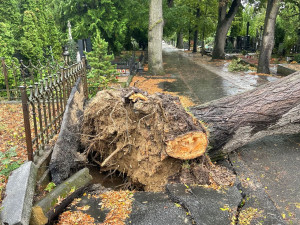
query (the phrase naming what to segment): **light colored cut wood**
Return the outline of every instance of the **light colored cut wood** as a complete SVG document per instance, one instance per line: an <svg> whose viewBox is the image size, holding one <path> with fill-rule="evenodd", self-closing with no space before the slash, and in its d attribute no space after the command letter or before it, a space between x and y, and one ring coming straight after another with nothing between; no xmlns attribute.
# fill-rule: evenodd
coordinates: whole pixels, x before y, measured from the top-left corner
<svg viewBox="0 0 300 225"><path fill-rule="evenodd" d="M193 159L203 155L205 152L208 145L208 139L206 134L202 132L192 132L179 136L175 139L167 142L167 144L166 153L171 157L179 159L186 160Z"/></svg>

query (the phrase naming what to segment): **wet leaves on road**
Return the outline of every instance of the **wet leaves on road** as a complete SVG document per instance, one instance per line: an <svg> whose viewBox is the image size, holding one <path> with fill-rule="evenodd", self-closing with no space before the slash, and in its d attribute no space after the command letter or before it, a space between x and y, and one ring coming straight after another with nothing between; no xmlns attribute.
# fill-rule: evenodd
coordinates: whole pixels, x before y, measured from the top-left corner
<svg viewBox="0 0 300 225"><path fill-rule="evenodd" d="M125 225L125 221L127 217L128 218L130 214L132 209L133 193L132 191L127 190L125 191L112 191L106 192L102 194L94 196L93 197L102 199L101 206L101 210L105 210L106 209L110 210L108 214L106 216L105 221L101 224L106 225Z"/></svg>
<svg viewBox="0 0 300 225"><path fill-rule="evenodd" d="M58 221L57 225L84 225L88 224L92 225L95 224L94 218L93 218L89 215L80 211L73 212L69 211L66 211L60 215L59 218L59 223Z"/></svg>
<svg viewBox="0 0 300 225"><path fill-rule="evenodd" d="M149 93L150 95L158 92L161 93L169 94L174 96L178 96L183 107L187 107L194 106L195 104L189 97L180 95L176 92L172 92L164 91L163 89L159 88L159 83L166 82L175 82L176 80L177 79L166 78L162 78L154 77L156 78L147 77L135 76L132 81L130 86L134 86L139 88Z"/></svg>
<svg viewBox="0 0 300 225"><path fill-rule="evenodd" d="M260 211L256 208L249 207L241 211L239 215L239 224L244 225L249 225L254 223L251 223L252 220L257 218L262 217L263 212L262 210ZM257 222L256 224L258 224Z"/></svg>

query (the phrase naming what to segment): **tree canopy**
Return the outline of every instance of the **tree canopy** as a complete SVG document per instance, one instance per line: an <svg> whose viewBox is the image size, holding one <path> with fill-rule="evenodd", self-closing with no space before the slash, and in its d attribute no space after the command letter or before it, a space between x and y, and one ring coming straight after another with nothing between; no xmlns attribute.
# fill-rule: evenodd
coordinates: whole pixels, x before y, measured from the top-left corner
<svg viewBox="0 0 300 225"><path fill-rule="evenodd" d="M69 20L72 25L72 32L74 40L96 37L97 32L100 32L101 36L108 44L108 52L118 54L124 49L129 50L137 47L145 49L148 43L149 5L149 0L133 0L129 1L113 0L103 0L99 1L89 0L68 0L64 1L56 0L0 0L0 38L2 47L0 51L2 57L10 58L15 57L21 59L37 61L49 56L60 59L62 51L62 46L66 44L68 39L67 32L67 24ZM262 33L261 28L264 24L267 1L258 1L250 0L244 1L230 0L162 0L164 25L163 32L163 39L175 39L180 38L187 43L194 38L199 41L212 40L219 35L221 27L217 26L218 22L218 15L223 15L227 21L234 10L232 6L239 5L231 24L221 31L222 35L219 41L224 40L226 35L235 36L246 36L248 22L250 24L249 35L255 37ZM280 8L275 28L275 50L284 48L287 54L294 45L299 44L300 11L300 4L298 0L285 0Z"/></svg>

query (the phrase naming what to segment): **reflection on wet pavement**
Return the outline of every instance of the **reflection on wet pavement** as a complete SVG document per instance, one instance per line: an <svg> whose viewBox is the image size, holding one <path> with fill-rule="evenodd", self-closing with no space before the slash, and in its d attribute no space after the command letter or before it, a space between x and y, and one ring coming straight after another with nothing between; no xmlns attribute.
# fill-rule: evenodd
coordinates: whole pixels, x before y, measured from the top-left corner
<svg viewBox="0 0 300 225"><path fill-rule="evenodd" d="M167 91L174 92L179 92L180 94L189 96L193 99L197 99L197 103L203 103L220 98L225 96L234 95L254 88L270 81L277 79L273 77L244 74L242 75L226 71L226 66L221 68L212 68L212 66L201 64L201 62L197 62L197 58L191 53L183 53L176 49L165 44L163 46L163 56L164 66L166 74L176 78L178 82L169 83L169 82L162 83L160 87Z"/></svg>

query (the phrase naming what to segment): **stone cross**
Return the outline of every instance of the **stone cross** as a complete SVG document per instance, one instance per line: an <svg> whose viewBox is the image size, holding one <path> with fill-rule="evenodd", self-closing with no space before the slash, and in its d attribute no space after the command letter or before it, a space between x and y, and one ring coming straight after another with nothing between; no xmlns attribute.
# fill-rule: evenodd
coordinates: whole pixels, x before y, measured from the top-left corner
<svg viewBox="0 0 300 225"><path fill-rule="evenodd" d="M72 37L71 24L69 20L68 21L68 26L67 24L68 28L69 36L68 34L69 40L72 40Z"/></svg>

